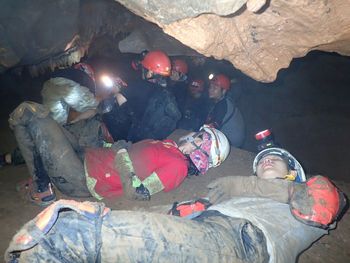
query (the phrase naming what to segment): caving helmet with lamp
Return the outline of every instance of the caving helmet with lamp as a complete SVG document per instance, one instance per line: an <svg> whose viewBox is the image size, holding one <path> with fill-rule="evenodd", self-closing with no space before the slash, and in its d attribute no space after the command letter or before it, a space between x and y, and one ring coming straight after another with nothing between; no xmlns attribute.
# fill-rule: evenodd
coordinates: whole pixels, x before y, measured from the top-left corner
<svg viewBox="0 0 350 263"><path fill-rule="evenodd" d="M171 70L171 62L168 56L162 51L158 50L154 50L147 53L141 62L142 66L148 70L152 71L156 74L167 77L168 76L170 76Z"/></svg>
<svg viewBox="0 0 350 263"><path fill-rule="evenodd" d="M227 157L230 151L230 145L228 140L226 136L220 131L216 129L206 125L205 125L200 128L198 132L193 134L189 136L184 137L183 140L190 142L196 147L189 155L191 160L201 174L206 173L209 168L219 166ZM194 142L196 137L201 136L202 142L200 146L196 145Z"/></svg>
<svg viewBox="0 0 350 263"><path fill-rule="evenodd" d="M258 153L255 158L253 164L253 170L254 174L256 174L259 161L263 158L268 155L273 155L281 157L286 163L289 171L293 170L296 171L296 174L292 174L286 175L286 179L291 180L297 182L305 182L306 178L305 173L301 165L294 156L284 149L276 147L271 147L273 148L267 148Z"/></svg>
<svg viewBox="0 0 350 263"><path fill-rule="evenodd" d="M276 145L274 141L274 137L271 131L272 130L266 129L255 134L255 139L257 140L258 144L257 148L259 152L267 148L275 147Z"/></svg>
<svg viewBox="0 0 350 263"><path fill-rule="evenodd" d="M210 80L211 83L213 83L218 86L224 90L228 91L229 90L231 86L231 82L229 78L226 75L222 74L216 74L218 75L213 75L211 79Z"/></svg>

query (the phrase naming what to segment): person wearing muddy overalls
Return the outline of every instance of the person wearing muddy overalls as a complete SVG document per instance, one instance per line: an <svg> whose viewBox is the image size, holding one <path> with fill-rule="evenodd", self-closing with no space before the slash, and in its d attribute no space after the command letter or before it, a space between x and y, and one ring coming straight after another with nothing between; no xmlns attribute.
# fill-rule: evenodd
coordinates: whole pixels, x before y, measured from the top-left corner
<svg viewBox="0 0 350 263"><path fill-rule="evenodd" d="M70 138L70 134L61 126L49 116L48 111L43 105L25 102L21 104L11 113L9 121L32 178L24 187L29 188L29 200L43 206L50 204L55 200L54 186L64 194L73 197L88 197L92 195L98 199L118 197L123 194L133 199L149 200L151 196L161 191L170 191L180 185L191 169L191 174L205 173L209 167L220 165L226 158L230 149L227 138L218 130L204 126L199 132L191 134L178 145L172 141L143 140L128 147L126 142L118 141L110 149L97 146L83 147L81 143Z"/></svg>
<svg viewBox="0 0 350 263"><path fill-rule="evenodd" d="M158 50L146 52L141 61L137 62L140 69L141 78L133 81L128 81L128 87L120 91L116 96L117 100L113 107L112 111L103 115L103 119L112 135L115 140L126 140L136 142L146 139L150 139L163 140L173 132L176 128L177 121L181 118L181 114L178 108L175 97L167 88L167 79L171 73L171 60L165 52Z"/></svg>
<svg viewBox="0 0 350 263"><path fill-rule="evenodd" d="M99 104L102 100L111 95L112 89L107 92L101 89L96 88L95 78L93 69L87 63L79 63L69 68L56 70L52 73L51 78L44 83L41 93L43 100L43 104L34 103L29 101L21 103L11 115L9 121L11 127L14 131L18 146L30 172L35 178L40 177L44 180L37 180L34 185L32 181L24 182L18 185L18 191L29 190L31 200L40 204L49 203L55 201L55 195L49 179L46 175L46 171L58 166L55 166L56 158L49 161L44 160L50 153L53 156L62 154L60 144L65 145L69 145L75 152L78 158L83 158L84 147L102 147L106 141L111 140L109 134L100 117L96 114L98 110ZM65 181L63 177L58 176L51 179L60 185ZM56 171L57 174L68 172L68 167ZM67 164L73 163L78 159L75 155ZM50 132L50 142L48 142L46 135Z"/></svg>
<svg viewBox="0 0 350 263"><path fill-rule="evenodd" d="M50 78L44 82L41 92L42 99L42 103L47 110L43 110L47 113L58 123L71 133L73 137L80 138L81 143L89 145L96 145L98 136L98 131L103 124L98 116L96 116L98 106L100 101L104 99L101 88L97 89L96 87L95 74L93 69L89 64L83 63L78 63L69 68L57 69L51 73ZM5 154L5 164L19 164L24 162L21 152L18 148L11 153ZM38 111L39 115L43 113L39 108ZM32 106L27 109L31 109L35 110Z"/></svg>
<svg viewBox="0 0 350 263"><path fill-rule="evenodd" d="M208 198L213 205L193 219L156 213L129 211L111 211L105 207L103 203L78 202L67 200L61 200L52 205L23 227L13 239L5 254L5 262L170 262L286 262L296 262L298 255L314 242L336 226L336 221L344 210L346 200L343 194L327 177L315 176L302 183L280 179L287 178L286 174L302 175L298 165L294 163L296 170L291 171L292 164L288 165L276 148L274 152L264 153L255 160L254 168L257 176L231 176L218 179L209 184ZM49 244L55 244L54 248Z"/></svg>

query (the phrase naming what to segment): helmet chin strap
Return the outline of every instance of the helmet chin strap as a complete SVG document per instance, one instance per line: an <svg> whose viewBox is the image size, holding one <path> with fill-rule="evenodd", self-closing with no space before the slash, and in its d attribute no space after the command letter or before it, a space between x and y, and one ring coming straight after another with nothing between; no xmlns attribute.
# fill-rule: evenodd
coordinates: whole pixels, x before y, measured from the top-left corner
<svg viewBox="0 0 350 263"><path fill-rule="evenodd" d="M283 179L290 181L295 181L295 180L297 176L297 172L295 170L291 170L290 169L289 174L285 175L285 177Z"/></svg>

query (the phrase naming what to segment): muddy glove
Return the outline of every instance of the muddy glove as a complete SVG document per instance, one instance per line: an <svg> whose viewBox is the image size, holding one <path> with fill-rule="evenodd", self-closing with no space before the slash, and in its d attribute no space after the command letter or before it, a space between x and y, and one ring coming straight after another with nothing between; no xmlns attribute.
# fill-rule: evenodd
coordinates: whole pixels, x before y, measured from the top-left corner
<svg viewBox="0 0 350 263"><path fill-rule="evenodd" d="M284 203L288 203L289 197L289 192L291 187L293 183L289 181L278 179L274 179L268 180L259 178L255 176L230 176L217 179L212 182L208 185L209 191L208 196L211 203L216 204L229 199L233 197L261 197L268 198Z"/></svg>
<svg viewBox="0 0 350 263"><path fill-rule="evenodd" d="M151 197L149 190L145 187L144 186L142 183L139 187L136 187L134 195L134 199L136 200L143 201L149 201Z"/></svg>

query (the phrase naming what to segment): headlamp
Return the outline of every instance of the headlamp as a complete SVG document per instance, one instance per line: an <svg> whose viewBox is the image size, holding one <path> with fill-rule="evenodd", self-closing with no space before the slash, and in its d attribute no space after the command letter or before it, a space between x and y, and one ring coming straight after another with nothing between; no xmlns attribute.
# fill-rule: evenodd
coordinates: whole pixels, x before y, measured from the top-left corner
<svg viewBox="0 0 350 263"><path fill-rule="evenodd" d="M114 82L112 78L106 75L102 75L104 76L101 76L101 82L108 88L112 88L114 86Z"/></svg>

